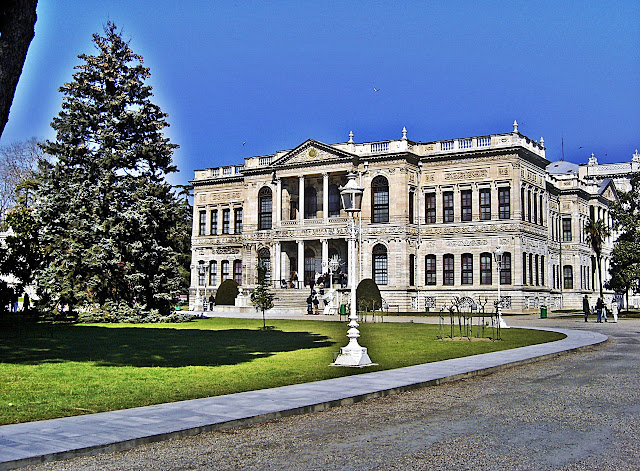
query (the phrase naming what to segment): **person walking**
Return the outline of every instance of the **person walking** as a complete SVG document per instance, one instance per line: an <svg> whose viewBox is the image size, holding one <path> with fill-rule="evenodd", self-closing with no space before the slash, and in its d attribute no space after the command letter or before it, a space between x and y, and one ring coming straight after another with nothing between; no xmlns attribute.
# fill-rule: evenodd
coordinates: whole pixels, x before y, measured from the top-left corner
<svg viewBox="0 0 640 471"><path fill-rule="evenodd" d="M313 302L314 312L315 315L319 315L319 301L318 296L316 293L313 298Z"/></svg>
<svg viewBox="0 0 640 471"><path fill-rule="evenodd" d="M602 298L603 297L599 297L596 303L597 318L596 322L601 324L604 310L604 302Z"/></svg>
<svg viewBox="0 0 640 471"><path fill-rule="evenodd" d="M590 308L589 301L587 295L585 295L583 299L583 305L584 321L587 322L588 322L588 316L590 312Z"/></svg>

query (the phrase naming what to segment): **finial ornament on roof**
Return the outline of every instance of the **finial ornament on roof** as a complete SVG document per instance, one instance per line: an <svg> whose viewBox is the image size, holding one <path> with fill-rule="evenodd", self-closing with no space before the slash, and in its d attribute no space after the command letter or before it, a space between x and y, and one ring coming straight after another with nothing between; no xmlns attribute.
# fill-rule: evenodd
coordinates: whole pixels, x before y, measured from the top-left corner
<svg viewBox="0 0 640 471"><path fill-rule="evenodd" d="M353 137L354 135L352 131L350 131L349 135L349 139L348 143L353 143L354 141L353 142Z"/></svg>
<svg viewBox="0 0 640 471"><path fill-rule="evenodd" d="M632 159L633 162L640 162L640 154L638 153L638 149L636 149L635 152L635 154L633 154Z"/></svg>
<svg viewBox="0 0 640 471"><path fill-rule="evenodd" d="M544 139L545 138L541 137L540 142L541 147L544 147Z"/></svg>
<svg viewBox="0 0 640 471"><path fill-rule="evenodd" d="M514 120L513 125L513 132L516 133L518 132L518 124L516 120Z"/></svg>
<svg viewBox="0 0 640 471"><path fill-rule="evenodd" d="M407 132L406 127L403 127L402 132L402 136L403 134L402 140L406 140L407 139L406 134L407 136Z"/></svg>
<svg viewBox="0 0 640 471"><path fill-rule="evenodd" d="M589 158L588 163L589 166L593 166L598 165L597 159L595 158L594 153L591 153L591 157Z"/></svg>

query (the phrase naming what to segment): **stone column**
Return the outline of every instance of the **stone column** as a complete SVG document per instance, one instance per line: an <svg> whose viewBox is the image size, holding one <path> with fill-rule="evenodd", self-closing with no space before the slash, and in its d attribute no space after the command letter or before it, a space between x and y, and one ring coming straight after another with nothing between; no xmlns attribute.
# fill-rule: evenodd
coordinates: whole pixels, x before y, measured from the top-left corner
<svg viewBox="0 0 640 471"><path fill-rule="evenodd" d="M299 222L301 226L304 222L304 218L305 202L304 197L305 189L304 187L305 183L305 179L304 175L299 175L299 200L298 204L299 216Z"/></svg>
<svg viewBox="0 0 640 471"><path fill-rule="evenodd" d="M281 242L274 242L274 250L275 254L274 259L274 273L275 287L280 289L280 280L282 279L281 272Z"/></svg>
<svg viewBox="0 0 640 471"><path fill-rule="evenodd" d="M436 223L442 223L443 219L443 201L442 190L440 186L439 185L436 189Z"/></svg>
<svg viewBox="0 0 640 471"><path fill-rule="evenodd" d="M328 272L329 250L328 243L328 239L323 239L321 240L322 248L322 265L323 275L325 271Z"/></svg>
<svg viewBox="0 0 640 471"><path fill-rule="evenodd" d="M490 188L491 194L490 192L491 208L491 220L499 220L499 200L498 196L499 192L499 188L497 184L495 184Z"/></svg>
<svg viewBox="0 0 640 471"><path fill-rule="evenodd" d="M328 225L329 215L329 172L323 172L323 215L324 223ZM324 256L323 254L323 262L324 260Z"/></svg>
<svg viewBox="0 0 640 471"><path fill-rule="evenodd" d="M298 284L301 289L304 285L305 280L304 279L304 240L297 240L298 254L298 265L297 269L298 277Z"/></svg>
<svg viewBox="0 0 640 471"><path fill-rule="evenodd" d="M278 228L282 219L282 181L278 177L276 185L276 213L275 224Z"/></svg>

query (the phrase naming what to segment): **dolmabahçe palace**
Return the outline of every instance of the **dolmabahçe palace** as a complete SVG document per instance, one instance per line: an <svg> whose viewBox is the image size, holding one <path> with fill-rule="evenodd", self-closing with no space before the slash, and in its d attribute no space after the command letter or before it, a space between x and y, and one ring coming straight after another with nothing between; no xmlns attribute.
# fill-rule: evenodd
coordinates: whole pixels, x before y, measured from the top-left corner
<svg viewBox="0 0 640 471"><path fill-rule="evenodd" d="M521 134L515 121L512 132L424 143L408 140L406 128L398 140L356 143L352 132L347 142L328 145L310 138L293 149L245 159L244 164L195 170L190 309L201 310L223 280L232 278L241 286L237 306L253 309L246 294L257 285L257 267L263 263L277 297L275 307L305 309L310 284L331 270L332 288L347 288L355 278L348 271L350 215L342 208L340 192L352 174L362 191L361 211L354 215L358 232L354 259L356 283L366 277L376 281L386 305L402 311L440 310L451 303L454 296L467 296L493 307L499 282L504 311L526 311L545 306L552 308L581 308L584 294L593 305L598 295L598 272L594 253L587 242L584 228L589 218L601 219L611 227L610 206L640 162L637 152L623 170L598 164L593 155L588 164L578 165L566 161L550 162L545 157L544 140L536 141ZM603 251L603 277L606 281L614 235L605 240ZM504 251L499 271L494 256L496 249Z"/></svg>

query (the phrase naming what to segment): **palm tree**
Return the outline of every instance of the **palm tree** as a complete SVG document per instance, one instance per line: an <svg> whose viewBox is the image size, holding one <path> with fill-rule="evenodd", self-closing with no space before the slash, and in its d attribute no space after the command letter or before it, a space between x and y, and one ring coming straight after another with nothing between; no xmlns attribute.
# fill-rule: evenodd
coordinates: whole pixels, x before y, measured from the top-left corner
<svg viewBox="0 0 640 471"><path fill-rule="evenodd" d="M599 289L600 297L603 297L603 288L601 268L603 240L611 234L610 230L606 225L602 219L595 220L590 217L585 227L586 238L586 242L590 245L596 256L598 271Z"/></svg>

